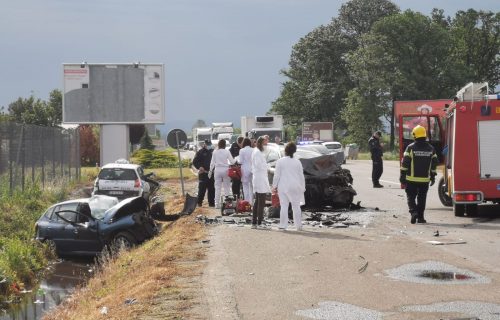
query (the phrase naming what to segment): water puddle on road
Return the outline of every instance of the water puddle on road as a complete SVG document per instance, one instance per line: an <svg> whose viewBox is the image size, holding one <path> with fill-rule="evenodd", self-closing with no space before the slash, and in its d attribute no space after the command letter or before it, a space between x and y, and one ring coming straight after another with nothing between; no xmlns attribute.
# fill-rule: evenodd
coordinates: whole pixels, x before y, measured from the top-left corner
<svg viewBox="0 0 500 320"><path fill-rule="evenodd" d="M414 282L415 283L444 285L455 284L459 285L464 284L481 284L490 283L491 279L466 269L462 269L439 261L422 261L424 262L406 264L389 270L385 270L385 274L390 278L400 281Z"/></svg>
<svg viewBox="0 0 500 320"><path fill-rule="evenodd" d="M454 272L438 271L425 270L418 275L419 277L428 278L436 280L452 281L455 280L465 280L474 279L471 276L459 273Z"/></svg>
<svg viewBox="0 0 500 320"><path fill-rule="evenodd" d="M51 263L49 267L51 270L40 283L37 287L30 290L21 291L21 295L20 299L1 303L0 308L5 311L0 312L0 320L16 320L20 319L27 320L32 320L41 319L46 312L58 305L68 296L74 291L77 286L84 284L87 279L92 275L94 268L93 260L89 259L85 260L59 260Z"/></svg>

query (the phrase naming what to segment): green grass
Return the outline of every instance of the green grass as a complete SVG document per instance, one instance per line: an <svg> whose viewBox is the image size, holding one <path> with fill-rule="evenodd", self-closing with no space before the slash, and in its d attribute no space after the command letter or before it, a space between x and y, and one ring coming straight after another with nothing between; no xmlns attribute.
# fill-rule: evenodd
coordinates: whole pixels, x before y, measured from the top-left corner
<svg viewBox="0 0 500 320"><path fill-rule="evenodd" d="M45 269L49 259L54 257L53 251L45 244L40 243L34 240L35 234L35 223L41 215L50 205L62 201L67 196L69 188L62 184L58 186L49 186L42 191L39 184L27 184L24 192L17 190L10 194L8 188L8 184L2 183L0 189L0 252L0 281L7 280L0 285L0 295L9 296L25 286L30 287L36 282L36 276Z"/></svg>

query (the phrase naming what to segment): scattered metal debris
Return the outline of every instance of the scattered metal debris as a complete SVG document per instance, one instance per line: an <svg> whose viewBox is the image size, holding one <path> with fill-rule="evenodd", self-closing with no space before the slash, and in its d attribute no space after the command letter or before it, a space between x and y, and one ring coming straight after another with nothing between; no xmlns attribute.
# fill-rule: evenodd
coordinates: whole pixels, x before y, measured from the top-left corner
<svg viewBox="0 0 500 320"><path fill-rule="evenodd" d="M358 269L358 273L362 273L367 269L368 265L368 260L367 262L366 259L362 256L360 255L359 257L364 261L366 261L365 264L361 267Z"/></svg>
<svg viewBox="0 0 500 320"><path fill-rule="evenodd" d="M434 233L435 238L436 237L439 237L440 236L439 231L440 230L436 230Z"/></svg>
<svg viewBox="0 0 500 320"><path fill-rule="evenodd" d="M124 304L129 305L131 305L137 303L137 299L135 298L127 298L124 302Z"/></svg>
<svg viewBox="0 0 500 320"><path fill-rule="evenodd" d="M468 242L460 240L458 241L445 241L447 242L441 241L431 240L426 242L429 243L433 245L444 245L461 244L465 244Z"/></svg>

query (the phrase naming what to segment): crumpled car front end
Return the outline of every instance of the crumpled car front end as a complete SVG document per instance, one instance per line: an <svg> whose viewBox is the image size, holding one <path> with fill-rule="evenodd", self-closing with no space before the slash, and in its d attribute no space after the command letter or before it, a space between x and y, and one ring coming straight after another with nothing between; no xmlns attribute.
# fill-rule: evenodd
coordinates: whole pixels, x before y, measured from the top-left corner
<svg viewBox="0 0 500 320"><path fill-rule="evenodd" d="M133 236L136 243L140 243L155 236L159 231L158 225L150 215L147 201L143 197L127 198L108 210L103 218L100 231L101 231L101 235L105 243L110 243L118 232L128 232Z"/></svg>
<svg viewBox="0 0 500 320"><path fill-rule="evenodd" d="M309 159L300 159L303 167L306 184L305 201L306 199L306 207L319 207L330 206L338 208L344 208L349 207L352 202L356 192L351 185L353 180L349 170L341 168L332 154Z"/></svg>

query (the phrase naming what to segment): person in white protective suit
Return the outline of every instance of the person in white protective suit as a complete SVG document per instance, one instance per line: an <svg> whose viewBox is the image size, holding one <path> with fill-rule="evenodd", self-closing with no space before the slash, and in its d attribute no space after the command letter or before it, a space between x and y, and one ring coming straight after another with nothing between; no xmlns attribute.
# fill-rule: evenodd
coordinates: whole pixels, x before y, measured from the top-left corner
<svg viewBox="0 0 500 320"><path fill-rule="evenodd" d="M243 188L244 199L248 201L251 205L253 202L253 198L252 175L252 155L253 149L251 146L252 142L249 138L245 138L242 144L242 148L239 152L239 161L241 165L241 174L242 172L241 180Z"/></svg>
<svg viewBox="0 0 500 320"><path fill-rule="evenodd" d="M262 136L257 139L256 149L255 147L252 154L252 180L253 190L255 194L253 208L252 228L260 227L262 223L266 197L266 194L271 192L268 177L268 168L264 152L264 148L268 140Z"/></svg>
<svg viewBox="0 0 500 320"><path fill-rule="evenodd" d="M299 232L302 228L302 216L300 205L305 204L304 191L305 193L305 179L301 162L293 156L297 149L295 143L289 142L285 148L285 156L277 161L272 186L273 184L273 191L278 193L280 204L280 222L279 229L286 229L288 226L288 210L290 202L292 207L295 227Z"/></svg>
<svg viewBox="0 0 500 320"><path fill-rule="evenodd" d="M222 185L224 188L224 195L229 197L230 193L230 186L231 180L228 175L228 171L229 165L236 163L229 150L224 149L226 148L226 142L224 139L220 139L218 143L218 149L214 150L212 156L210 165L209 178L214 173L215 195L215 207L220 209L221 203L221 191Z"/></svg>

